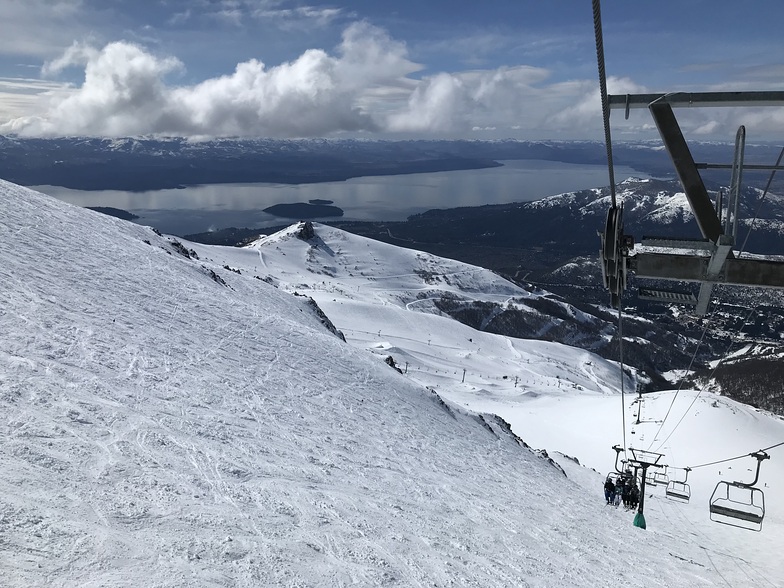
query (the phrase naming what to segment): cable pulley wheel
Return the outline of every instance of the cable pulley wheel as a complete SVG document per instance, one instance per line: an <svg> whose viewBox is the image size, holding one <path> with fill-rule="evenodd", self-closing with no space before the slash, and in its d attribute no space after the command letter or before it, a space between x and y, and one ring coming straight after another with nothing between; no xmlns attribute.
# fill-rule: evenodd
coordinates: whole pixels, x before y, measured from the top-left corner
<svg viewBox="0 0 784 588"><path fill-rule="evenodd" d="M626 286L627 279L625 258L626 254L623 235L623 207L613 206L608 210L604 234L600 234L601 247L602 270L604 285L611 293L611 305L615 308L619 308L621 295Z"/></svg>

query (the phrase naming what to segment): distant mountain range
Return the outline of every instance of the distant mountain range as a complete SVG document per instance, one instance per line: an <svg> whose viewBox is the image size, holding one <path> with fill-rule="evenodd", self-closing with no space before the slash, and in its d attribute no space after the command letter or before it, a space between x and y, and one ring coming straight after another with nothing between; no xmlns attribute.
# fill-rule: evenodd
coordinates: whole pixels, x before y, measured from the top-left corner
<svg viewBox="0 0 784 588"><path fill-rule="evenodd" d="M541 278L560 268L564 261L577 257L596 255L599 247L598 231L603 229L611 197L609 187L565 193L530 202L432 210L409 217L406 221L372 222L343 221L330 223L346 230L382 241L456 258L517 277ZM670 180L628 178L618 185L617 198L624 203L624 232L639 240L642 236L670 236L697 238L701 235L679 182ZM770 255L784 254L784 197L773 193L764 194L759 188L747 187L741 196L739 232L746 252ZM238 244L242 241L277 229L234 228L187 236L191 240L214 244ZM714 191L719 185L709 185Z"/></svg>
<svg viewBox="0 0 784 588"><path fill-rule="evenodd" d="M423 140L395 141L310 139L306 140L252 139L247 140L227 139L196 142L180 138L139 138L107 139L78 137L72 138L31 139L0 135L0 177L22 185L54 185L83 190L112 190L144 191L201 184L269 182L280 183L308 183L345 180L352 177L485 168L499 165L498 161L521 159L586 164L606 164L604 143L593 141L520 141L516 140L472 141ZM616 143L614 154L616 164L629 166L654 176L672 173L671 165L659 142ZM732 146L720 143L700 143L693 146L695 157L712 162L731 161ZM772 163L777 155L777 148L769 145L748 145L746 157L748 162Z"/></svg>

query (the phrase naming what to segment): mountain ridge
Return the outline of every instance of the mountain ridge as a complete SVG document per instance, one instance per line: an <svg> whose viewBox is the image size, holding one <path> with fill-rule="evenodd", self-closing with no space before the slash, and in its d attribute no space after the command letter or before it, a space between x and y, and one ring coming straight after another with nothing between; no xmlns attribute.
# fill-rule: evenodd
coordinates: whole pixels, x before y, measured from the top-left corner
<svg viewBox="0 0 784 588"><path fill-rule="evenodd" d="M609 358L618 357L618 341L603 339L602 333L612 329L617 318L607 306L608 296L601 284L597 231L603 228L610 197L609 188L597 188L552 196L532 202L437 210L410 217L407 222L329 222L334 226L372 239L459 260L492 269L528 290L541 288L554 294L550 299L536 302L540 311L547 305L541 325L559 323L563 326L542 332L528 315L507 311L494 304L443 299L439 309L470 325L508 336L543 338L573 345L582 338L582 345ZM627 306L625 360L646 374L648 390L667 389L671 384L664 374L692 364L702 377L709 372L708 363L725 355L737 338L736 346L754 340L781 346L779 333L784 327L784 310L779 292L745 288L717 287L718 306L709 326L687 309L636 300L637 281L632 275L624 301ZM700 234L679 183L671 180L628 178L618 185L618 199L625 204L625 232L639 238L645 235L695 237ZM749 186L742 193L739 230L746 253L784 253L784 201L779 195L764 192ZM758 394L736 379L731 386L724 386L735 398L784 415L784 395ZM567 305L594 316L593 329L574 322L569 313L562 311ZM231 231L230 243L254 238L260 231ZM220 233L188 236L191 240L226 243ZM752 317L749 308L757 309Z"/></svg>

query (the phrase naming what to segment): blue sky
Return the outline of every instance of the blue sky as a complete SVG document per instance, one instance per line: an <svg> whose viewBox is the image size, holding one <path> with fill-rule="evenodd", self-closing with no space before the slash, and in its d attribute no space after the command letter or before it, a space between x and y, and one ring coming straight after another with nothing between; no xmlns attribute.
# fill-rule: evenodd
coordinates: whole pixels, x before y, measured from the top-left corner
<svg viewBox="0 0 784 588"><path fill-rule="evenodd" d="M407 1L352 0L333 2L282 0L6 0L0 4L4 33L0 43L0 132L27 135L145 135L309 137L320 136L570 139L601 138L591 0ZM724 89L784 90L783 3L778 0L757 0L745 3L716 0L664 0L654 3L623 0L601 2L610 92L697 91ZM691 109L681 118L685 131L699 138L731 139L739 121L746 123L751 138L773 139L784 130L782 108L761 110ZM617 138L656 137L649 116L642 110L625 122L618 112L612 119Z"/></svg>

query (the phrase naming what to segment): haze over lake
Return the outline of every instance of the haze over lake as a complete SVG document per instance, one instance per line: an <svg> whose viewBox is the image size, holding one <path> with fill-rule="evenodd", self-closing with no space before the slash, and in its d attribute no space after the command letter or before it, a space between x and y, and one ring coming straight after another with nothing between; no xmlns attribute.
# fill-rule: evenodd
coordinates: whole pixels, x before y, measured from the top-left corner
<svg viewBox="0 0 784 588"><path fill-rule="evenodd" d="M345 211L341 220L387 221L404 220L410 215L436 208L449 208L530 201L565 192L608 185L608 174L605 166L533 160L502 161L503 167L417 174L359 177L340 182L287 185L283 184L215 184L142 192L73 190L56 186L34 186L37 190L79 206L107 206L126 210L139 216L138 223L153 226L167 234L184 235L229 227L248 228L262 228L296 221L266 214L263 209L276 204L328 200ZM616 180L620 181L629 176L648 177L643 173L628 167L615 167Z"/></svg>

